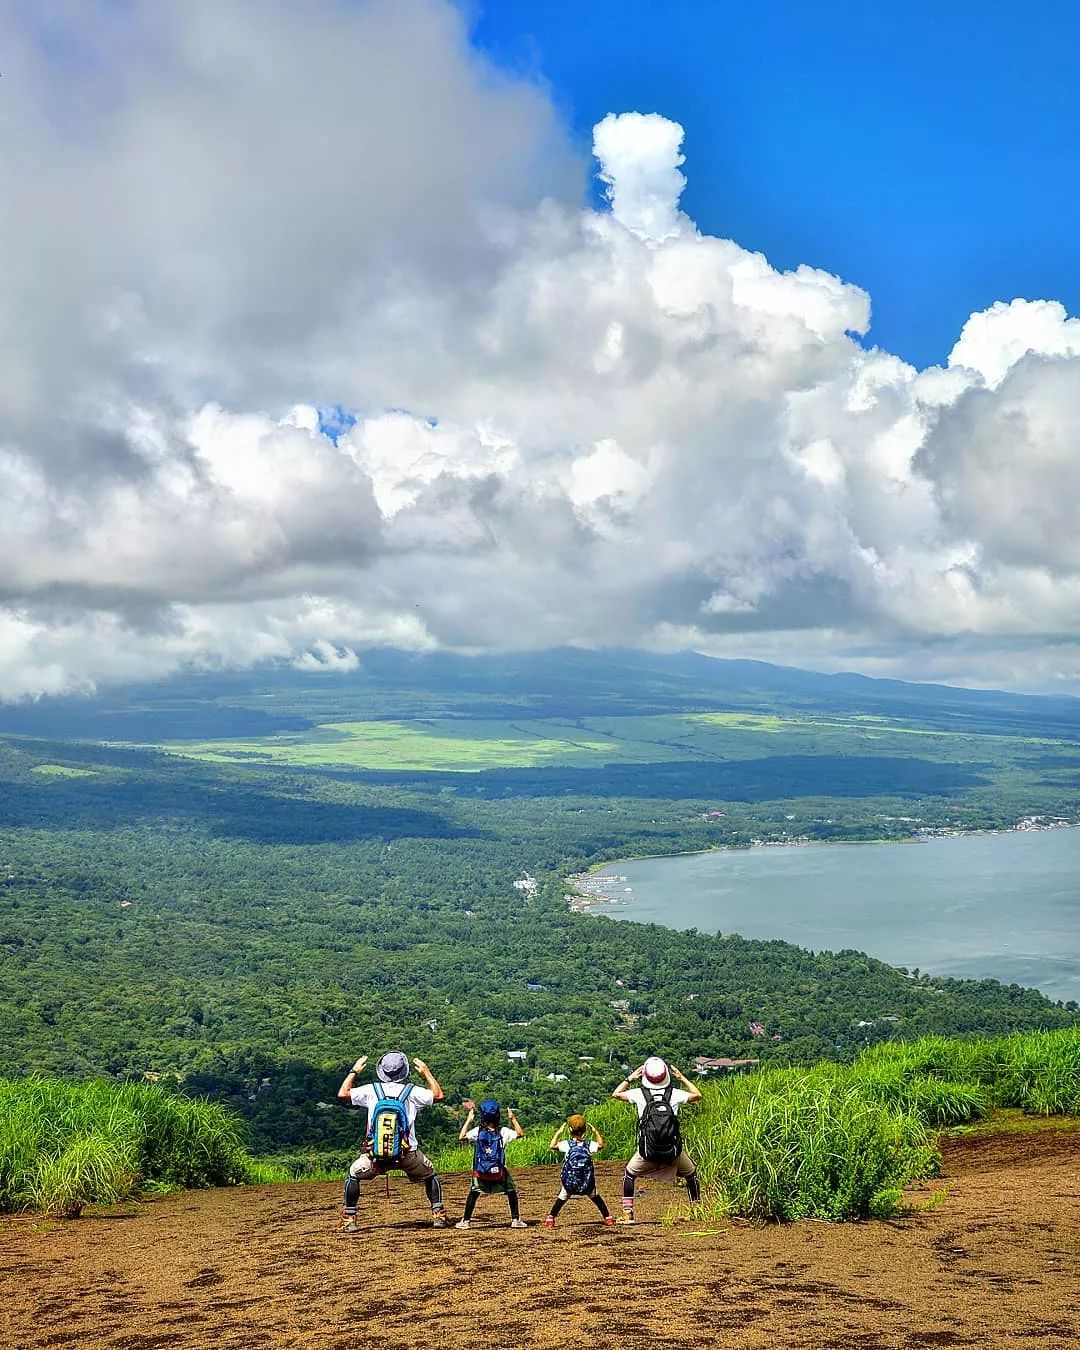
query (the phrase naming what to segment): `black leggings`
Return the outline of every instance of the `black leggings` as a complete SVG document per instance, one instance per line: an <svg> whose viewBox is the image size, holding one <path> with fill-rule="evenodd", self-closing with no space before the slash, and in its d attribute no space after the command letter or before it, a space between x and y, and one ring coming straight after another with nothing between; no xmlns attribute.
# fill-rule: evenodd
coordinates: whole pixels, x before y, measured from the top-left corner
<svg viewBox="0 0 1080 1350"><path fill-rule="evenodd" d="M596 1191L586 1193L586 1198L591 1199L605 1219L610 1217L608 1208L602 1197ZM560 1194L553 1203L549 1217L556 1218L566 1202Z"/></svg>
<svg viewBox="0 0 1080 1350"><path fill-rule="evenodd" d="M478 1199L482 1192L477 1189L470 1189L467 1195L464 1208L463 1218L467 1220L471 1219L474 1210ZM519 1209L518 1196L516 1190L510 1190L506 1194L512 1220L517 1220L519 1216Z"/></svg>

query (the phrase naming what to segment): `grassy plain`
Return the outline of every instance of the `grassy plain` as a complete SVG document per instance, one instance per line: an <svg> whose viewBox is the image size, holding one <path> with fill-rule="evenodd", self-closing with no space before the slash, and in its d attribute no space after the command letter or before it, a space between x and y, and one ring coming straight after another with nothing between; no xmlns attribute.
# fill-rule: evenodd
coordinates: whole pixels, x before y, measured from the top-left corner
<svg viewBox="0 0 1080 1350"><path fill-rule="evenodd" d="M95 776L95 770L66 765L43 763L34 766L30 772L45 777L68 778L82 778Z"/></svg>
<svg viewBox="0 0 1080 1350"><path fill-rule="evenodd" d="M943 761L1013 757L1047 741L981 733L946 732L899 723L886 718L799 716L713 711L664 715L599 716L570 719L526 718L449 718L327 722L305 730L252 738L166 743L163 748L177 755L214 762L247 762L283 765L394 771L419 770L465 772L493 769L551 767L600 767L612 764L745 760L775 754L924 754Z"/></svg>

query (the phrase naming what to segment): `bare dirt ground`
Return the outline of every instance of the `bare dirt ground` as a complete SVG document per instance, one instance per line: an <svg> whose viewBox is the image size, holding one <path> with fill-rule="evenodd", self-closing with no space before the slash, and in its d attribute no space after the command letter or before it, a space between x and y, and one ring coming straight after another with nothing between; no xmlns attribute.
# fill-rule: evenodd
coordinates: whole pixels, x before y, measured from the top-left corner
<svg viewBox="0 0 1080 1350"><path fill-rule="evenodd" d="M112 1214L53 1224L25 1218L0 1222L0 1344L7 1350L73 1346L141 1350L185 1348L412 1346L463 1347L746 1347L880 1350L935 1346L1075 1347L1080 1344L1080 1131L1046 1128L1030 1132L967 1136L945 1142L945 1175L911 1193L912 1214L889 1222L754 1227L743 1223L661 1225L672 1192L653 1189L639 1203L639 1225L604 1229L588 1201L570 1201L553 1233L539 1224L558 1185L556 1168L523 1169L517 1176L528 1231L510 1231L503 1197L482 1198L472 1231L433 1231L427 1223L422 1189L394 1178L389 1202L375 1186L361 1198L362 1233L352 1238L335 1232L339 1189L322 1183L179 1194ZM601 1163L600 1187L617 1210L620 1168ZM460 1214L466 1179L447 1177L447 1203Z"/></svg>

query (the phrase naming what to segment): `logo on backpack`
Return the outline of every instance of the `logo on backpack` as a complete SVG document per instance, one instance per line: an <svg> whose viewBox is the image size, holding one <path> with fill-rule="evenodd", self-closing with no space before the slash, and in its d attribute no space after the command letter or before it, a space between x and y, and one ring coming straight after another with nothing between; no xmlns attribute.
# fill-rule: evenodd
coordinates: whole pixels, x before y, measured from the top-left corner
<svg viewBox="0 0 1080 1350"><path fill-rule="evenodd" d="M646 1160L663 1164L675 1163L682 1150L681 1131L676 1113L671 1104L672 1090L670 1084L662 1093L653 1094L646 1088L642 1088L645 1103L638 1125L638 1151Z"/></svg>
<svg viewBox="0 0 1080 1350"><path fill-rule="evenodd" d="M492 1128L486 1125L481 1125L475 1142L473 1172L477 1178L492 1181L501 1180L505 1174L505 1146L500 1128Z"/></svg>
<svg viewBox="0 0 1080 1350"><path fill-rule="evenodd" d="M571 1139L561 1170L561 1185L571 1195L587 1195L595 1189L595 1170L588 1143Z"/></svg>
<svg viewBox="0 0 1080 1350"><path fill-rule="evenodd" d="M406 1084L398 1097L389 1096L386 1085L379 1083L375 1086L379 1095L371 1111L369 1126L368 1149L373 1160L384 1162L398 1162L408 1145L409 1122L405 1104L412 1090L412 1084Z"/></svg>

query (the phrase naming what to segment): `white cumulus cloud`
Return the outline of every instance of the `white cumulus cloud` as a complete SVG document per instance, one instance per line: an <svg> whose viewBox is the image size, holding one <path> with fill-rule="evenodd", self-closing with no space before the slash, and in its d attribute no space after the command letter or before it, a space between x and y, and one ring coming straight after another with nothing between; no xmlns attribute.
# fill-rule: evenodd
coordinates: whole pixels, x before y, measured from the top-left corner
<svg viewBox="0 0 1080 1350"><path fill-rule="evenodd" d="M610 210L585 207L585 167L540 87L499 73L471 48L461 12L442 0L320 0L301 9L282 0L194 0L183 6L101 3L63 11L66 59L60 60L47 9L0 15L5 61L0 139L21 209L0 215L7 285L0 290L0 698L38 696L196 667L284 660L310 671L354 669L368 643L481 650L577 643L679 647L877 673L1080 691L1080 553L1072 518L1080 487L1080 323L1055 302L1015 300L970 317L945 365L922 371L866 343L871 301L860 288L807 263L784 273L741 243L703 233L681 210L684 128L656 112L610 114L594 130L594 154ZM321 432L317 404L342 405L357 419L334 437Z"/></svg>

